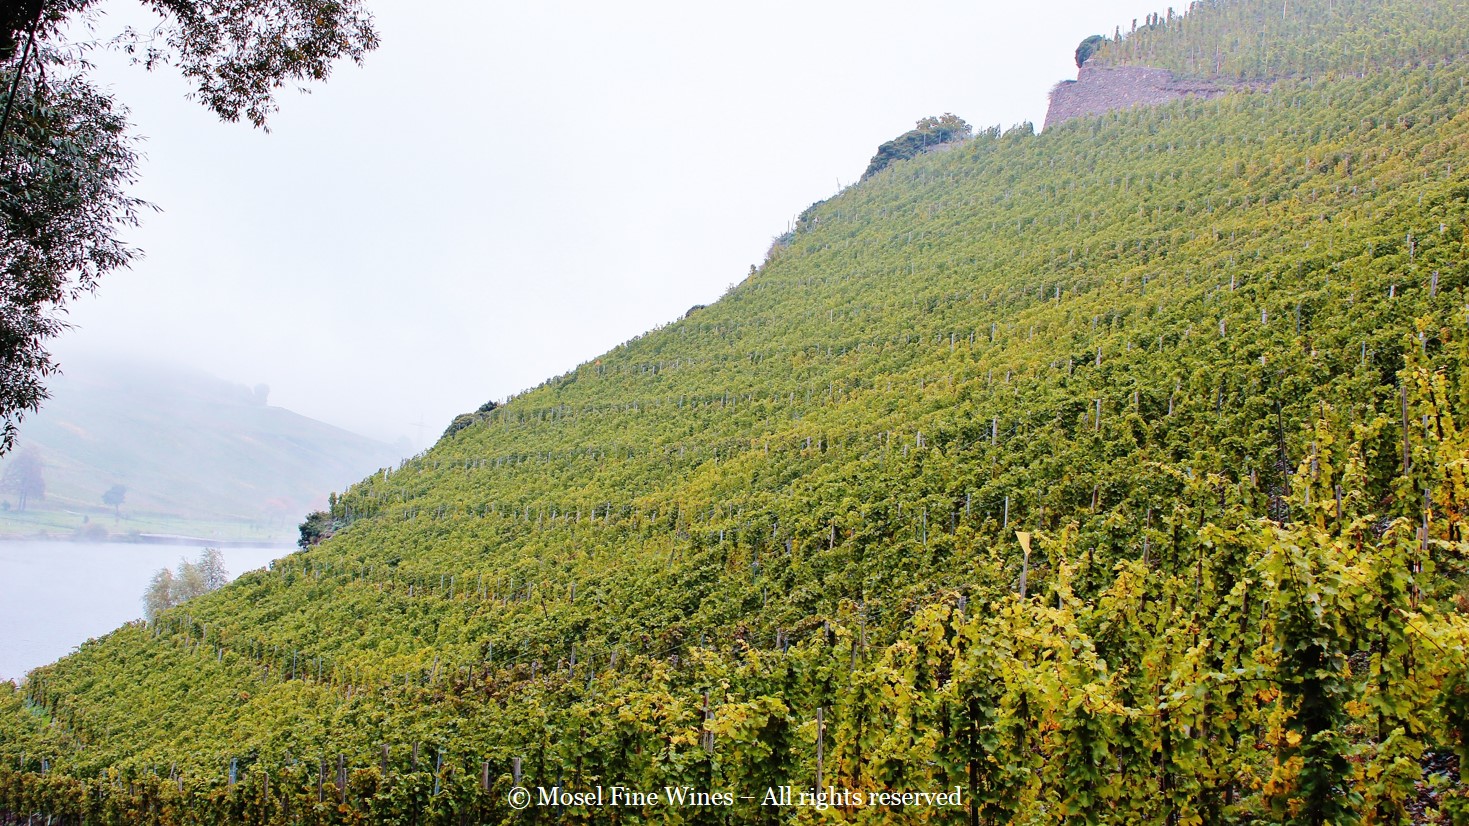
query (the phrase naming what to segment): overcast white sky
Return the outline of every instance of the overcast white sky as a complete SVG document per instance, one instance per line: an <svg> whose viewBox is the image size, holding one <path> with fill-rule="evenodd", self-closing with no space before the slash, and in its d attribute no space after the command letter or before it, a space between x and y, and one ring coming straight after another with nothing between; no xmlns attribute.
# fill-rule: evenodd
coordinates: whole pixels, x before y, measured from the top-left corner
<svg viewBox="0 0 1469 826"><path fill-rule="evenodd" d="M431 443L454 415L540 382L698 304L713 301L748 272L797 212L858 178L877 146L928 115L953 112L976 126L1043 120L1049 87L1075 75L1072 50L1086 35L1110 32L1164 6L1142 0L1041 0L1032 3L749 0L738 2L424 2L370 0L383 43L362 68L344 64L309 96L287 91L269 134L212 119L171 72L105 65L103 74L147 140L137 193L163 209L128 236L147 256L72 306L74 329L52 348L63 363L98 352L183 363L247 385L270 384L271 403L388 441L406 436L418 450Z"/></svg>

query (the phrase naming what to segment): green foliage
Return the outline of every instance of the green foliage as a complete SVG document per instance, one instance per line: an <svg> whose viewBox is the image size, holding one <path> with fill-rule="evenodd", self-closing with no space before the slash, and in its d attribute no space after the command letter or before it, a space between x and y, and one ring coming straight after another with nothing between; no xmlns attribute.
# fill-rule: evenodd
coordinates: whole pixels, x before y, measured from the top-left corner
<svg viewBox="0 0 1469 826"><path fill-rule="evenodd" d="M56 370L45 344L65 328L62 317L67 302L95 289L100 277L129 263L138 253L118 238L147 204L126 193L135 176L136 155L122 106L86 79L91 66L81 55L91 46L68 43L70 27L97 19L96 0L7 2L0 14L0 240L0 454L12 447L18 423L47 397L43 380ZM130 30L114 41L149 67L173 64L192 86L196 97L223 120L242 117L263 128L282 85L325 80L334 61L344 57L358 62L379 43L370 18L358 0L143 0L143 5L160 15L159 25L145 35Z"/></svg>
<svg viewBox="0 0 1469 826"><path fill-rule="evenodd" d="M490 401L482 405L475 411L471 413L461 414L455 417L440 439L446 439L464 429L478 422L485 420L486 416L498 407L498 403Z"/></svg>
<svg viewBox="0 0 1469 826"><path fill-rule="evenodd" d="M1465 812L1465 781L1441 765L1463 749L1469 494L1469 338L1466 334L1469 67L1386 62L1361 76L1305 82L1069 122L1041 134L986 132L947 151L915 157L825 201L762 269L708 309L637 338L515 397L422 455L352 486L334 501L332 539L37 670L0 707L0 808L65 814L172 807L162 822L504 821L517 758L525 785L694 785L749 794L768 784L814 785L818 736L826 782L861 791L963 788L967 810L826 811L833 822L1393 823ZM316 781L339 757L348 768L346 803L317 803ZM771 812L736 804L728 823L767 823ZM685 815L652 808L625 818L668 821ZM560 819L592 821L606 814L567 808ZM230 760L246 763L245 780L228 786ZM1015 531L1035 537L1027 557Z"/></svg>
<svg viewBox="0 0 1469 826"><path fill-rule="evenodd" d="M1150 15L1145 25L1103 45L1091 58L1096 65L1142 65L1168 69L1178 76L1250 83L1288 78L1361 75L1389 66L1415 66L1456 59L1469 52L1469 33L1464 26L1464 7L1455 0L1194 0L1187 14Z"/></svg>
<svg viewBox="0 0 1469 826"><path fill-rule="evenodd" d="M4 287L0 291L0 454L10 449L25 411L35 411L46 397L44 379L55 370L44 344L65 328L58 309L94 288L99 277L130 262L136 253L116 236L122 229L136 225L143 203L125 192L134 179L136 157L121 106L83 79L60 53L44 50L29 56L32 68L39 62L42 72L35 77L26 74L26 65L8 63L0 72L0 89L5 117L0 119L0 256Z"/></svg>
<svg viewBox="0 0 1469 826"><path fill-rule="evenodd" d="M1080 68L1107 42L1105 37L1098 35L1093 35L1084 39L1078 46L1075 52L1075 62L1077 67Z"/></svg>
<svg viewBox="0 0 1469 826"><path fill-rule="evenodd" d="M358 63L380 43L370 16L359 0L230 0L226 2L202 2L198 0L140 0L141 4L159 17L157 26L147 32L125 31L116 43L149 68L173 65L192 86L199 102L228 122L244 116L256 127L264 126L270 113L276 109L275 92L283 86L325 80L336 61L346 58ZM40 45L67 48L67 27L96 13L97 0L55 0L43 2L12 3L0 16L0 57L8 58L31 34Z"/></svg>
<svg viewBox="0 0 1469 826"><path fill-rule="evenodd" d="M157 571L151 579L143 597L145 617L150 620L176 604L175 592L176 588L175 578L171 570L164 568Z"/></svg>
<svg viewBox="0 0 1469 826"><path fill-rule="evenodd" d="M226 584L229 578L223 563L223 557L216 548L204 548L197 562L181 560L175 572L165 568L155 573L143 597L146 617L151 621L164 611L215 590Z"/></svg>
<svg viewBox="0 0 1469 826"><path fill-rule="evenodd" d="M297 544L302 550L307 550L332 536L338 527L331 514L323 511L316 511L308 514L303 522L299 526L299 538Z"/></svg>
<svg viewBox="0 0 1469 826"><path fill-rule="evenodd" d="M966 122L954 115L947 113L939 117L927 117L917 122L916 128L880 145L862 176L863 181L897 161L910 159L939 146L971 137L972 129Z"/></svg>

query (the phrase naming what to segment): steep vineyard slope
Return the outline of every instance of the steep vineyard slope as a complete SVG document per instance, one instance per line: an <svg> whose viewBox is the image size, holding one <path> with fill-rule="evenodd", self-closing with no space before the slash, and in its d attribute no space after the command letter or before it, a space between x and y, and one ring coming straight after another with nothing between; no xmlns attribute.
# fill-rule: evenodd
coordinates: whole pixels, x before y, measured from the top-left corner
<svg viewBox="0 0 1469 826"><path fill-rule="evenodd" d="M1298 3L1261 0L1194 0L1186 18L1173 12L1148 14L1141 22L1134 20L1125 38L1119 25L1111 39L1088 38L1086 55L1078 50L1078 79L1063 81L1052 90L1045 128L1073 119L1141 105L1155 105L1191 96L1212 98L1232 88L1262 88L1282 78L1328 78L1392 66L1408 66L1455 60L1469 52L1463 21L1469 14L1469 2L1420 3L1415 0L1351 0Z"/></svg>
<svg viewBox="0 0 1469 826"><path fill-rule="evenodd" d="M610 811L580 804L517 813L506 802L510 787L679 786L757 796L724 808L629 807L615 817L656 822L783 823L797 812L759 805L767 786L963 792L960 807L835 807L824 817L859 822L1111 822L1395 822L1469 812L1469 670L1465 542L1469 244L1469 65L1405 60L1393 51L1354 77L1283 79L1267 89L1071 121L1041 135L985 133L948 151L898 162L817 207L788 244L720 301L526 391L407 463L364 480L336 498L337 536L146 624L123 628L0 695L0 808L139 822L610 822ZM1416 4L1461 38L1469 26L1452 1ZM1148 34L1160 54L1186 26ZM1290 5L1334 10L1341 0Z"/></svg>
<svg viewBox="0 0 1469 826"><path fill-rule="evenodd" d="M1469 53L1469 31L1464 27L1469 5L1461 0L1306 0L1194 0L1187 15L1175 14L1171 7L1165 14L1150 14L1123 36L1121 26L1086 64L1100 66L1148 66L1170 71L1175 77L1240 82L1266 82L1284 78L1326 77L1365 73L1383 68L1423 65L1456 60Z"/></svg>

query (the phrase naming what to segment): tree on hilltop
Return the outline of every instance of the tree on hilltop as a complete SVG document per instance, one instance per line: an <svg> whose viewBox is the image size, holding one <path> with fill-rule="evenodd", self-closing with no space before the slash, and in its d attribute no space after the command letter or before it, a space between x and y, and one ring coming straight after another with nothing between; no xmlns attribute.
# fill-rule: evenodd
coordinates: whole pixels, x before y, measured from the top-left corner
<svg viewBox="0 0 1469 826"><path fill-rule="evenodd" d="M302 550L306 550L331 537L335 532L336 524L331 514L323 511L316 511L307 515L306 519L298 527L300 535L297 544Z"/></svg>
<svg viewBox="0 0 1469 826"><path fill-rule="evenodd" d="M1106 38L1100 35L1092 35L1083 40L1078 46L1075 52L1075 57L1076 67L1080 68L1107 42Z"/></svg>
<svg viewBox="0 0 1469 826"><path fill-rule="evenodd" d="M929 116L918 121L915 128L890 141L881 144L862 176L862 180L869 178L895 161L909 159L933 147L943 144L967 139L972 136L972 127L962 119L950 113L937 117Z"/></svg>
<svg viewBox="0 0 1469 826"><path fill-rule="evenodd" d="M485 403L471 413L460 414L455 417L442 435L441 439L447 438L480 421L484 421L492 412L498 408L498 403L492 400Z"/></svg>

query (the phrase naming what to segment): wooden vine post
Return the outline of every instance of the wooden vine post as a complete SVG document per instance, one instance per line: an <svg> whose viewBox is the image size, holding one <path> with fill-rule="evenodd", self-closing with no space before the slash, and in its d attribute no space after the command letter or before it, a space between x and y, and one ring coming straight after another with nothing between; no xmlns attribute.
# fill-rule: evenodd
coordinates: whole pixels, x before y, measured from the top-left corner
<svg viewBox="0 0 1469 826"><path fill-rule="evenodd" d="M824 787L824 707L818 707L816 711L816 790L819 795Z"/></svg>
<svg viewBox="0 0 1469 826"><path fill-rule="evenodd" d="M1023 550L1022 568L1019 580L1019 593L1021 600L1025 599L1027 591L1028 563L1031 550L1031 533L1022 531L1016 531L1015 535Z"/></svg>

